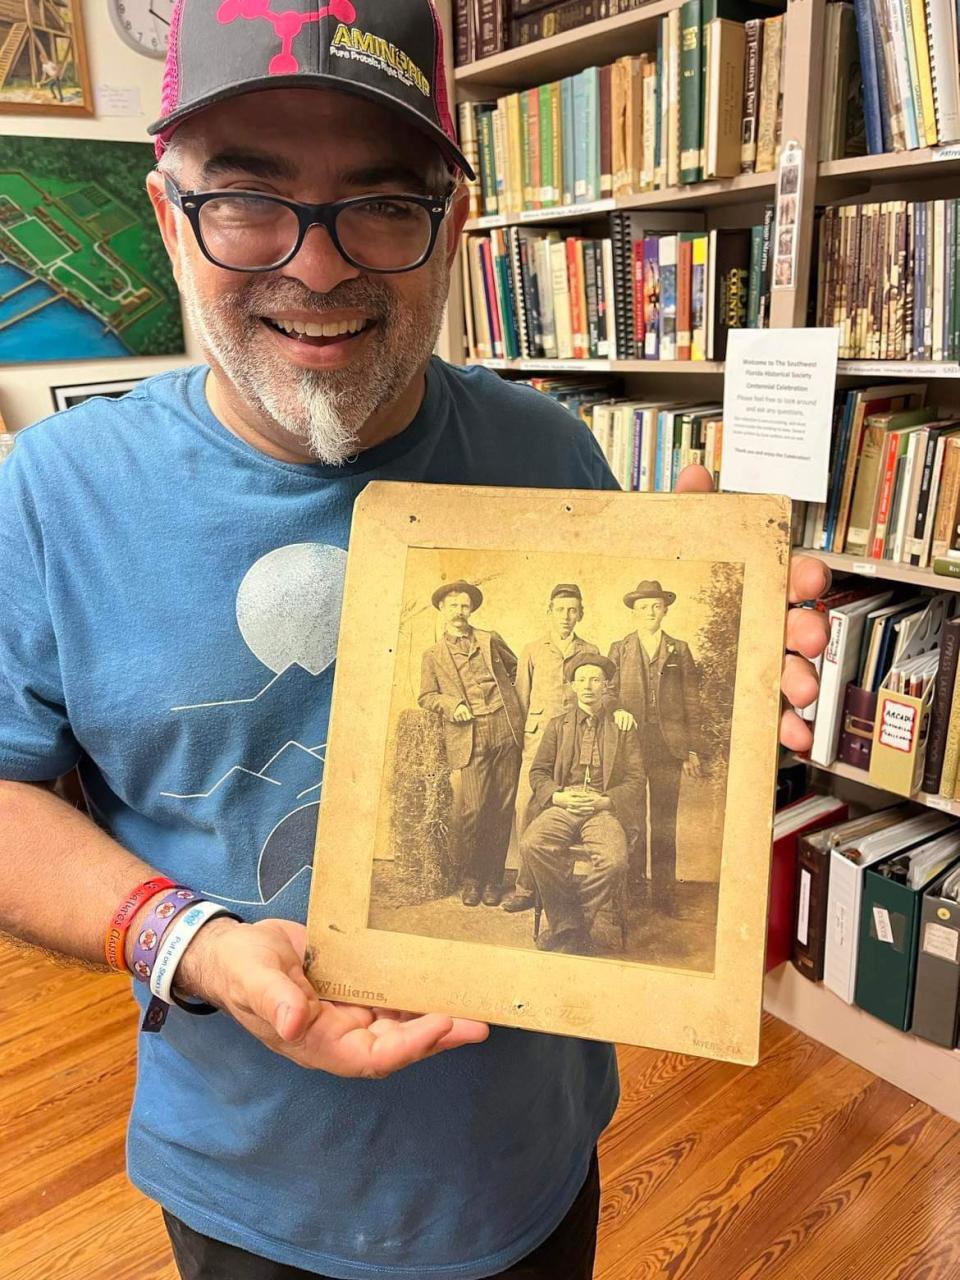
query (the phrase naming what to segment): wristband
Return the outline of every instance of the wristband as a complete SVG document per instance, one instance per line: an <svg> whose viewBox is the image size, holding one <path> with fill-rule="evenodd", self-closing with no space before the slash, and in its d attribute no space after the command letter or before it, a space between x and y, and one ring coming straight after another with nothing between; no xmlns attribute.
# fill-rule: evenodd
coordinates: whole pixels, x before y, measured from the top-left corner
<svg viewBox="0 0 960 1280"><path fill-rule="evenodd" d="M144 1015L140 1030L155 1033L162 1029L169 1011L169 1000L191 1015L206 1015L218 1012L217 1006L201 1001L190 1002L177 995L172 989L175 973L187 946L202 926L211 919L222 916L243 923L242 918L224 906L204 899L192 904L169 930L160 949L150 981L152 996Z"/></svg>
<svg viewBox="0 0 960 1280"><path fill-rule="evenodd" d="M135 887L119 906L113 916L105 936L104 946L107 965L120 972L129 972L125 957L125 941L131 923L138 910L147 900L165 889L174 888L174 881L166 877L154 877L143 882Z"/></svg>
<svg viewBox="0 0 960 1280"><path fill-rule="evenodd" d="M149 982L162 938L176 917L188 907L196 902L198 896L193 890L181 885L175 885L172 890L157 900L147 918L140 927L132 952L132 970L135 978L145 983Z"/></svg>

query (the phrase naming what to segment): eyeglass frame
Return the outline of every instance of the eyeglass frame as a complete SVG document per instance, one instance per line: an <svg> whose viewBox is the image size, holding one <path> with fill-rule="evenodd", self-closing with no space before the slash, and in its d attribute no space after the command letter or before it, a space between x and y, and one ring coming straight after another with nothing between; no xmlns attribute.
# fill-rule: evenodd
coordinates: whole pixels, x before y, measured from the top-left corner
<svg viewBox="0 0 960 1280"><path fill-rule="evenodd" d="M181 191L169 173L163 173L167 198L188 220L202 254L214 265L226 270L257 274L278 270L293 260L302 247L308 231L315 226L323 226L342 259L360 271L376 274L401 274L421 268L432 255L443 222L449 212L457 187L452 183L442 197L386 192L369 193L332 202L313 204L294 200L267 192L244 190ZM294 247L288 255L265 267L243 267L231 266L217 259L207 247L199 224L203 206L213 200L232 196L243 196L264 199L293 210L298 219L298 234ZM427 247L418 261L405 268L379 268L366 266L352 257L342 246L336 228L336 219L343 209L366 203L379 197L385 200L398 199L412 203L424 209L430 217L431 233Z"/></svg>

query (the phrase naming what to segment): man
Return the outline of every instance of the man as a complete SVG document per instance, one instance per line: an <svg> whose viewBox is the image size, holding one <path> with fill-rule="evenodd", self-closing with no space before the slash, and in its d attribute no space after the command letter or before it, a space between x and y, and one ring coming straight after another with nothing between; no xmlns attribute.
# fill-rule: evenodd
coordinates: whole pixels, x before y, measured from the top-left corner
<svg viewBox="0 0 960 1280"><path fill-rule="evenodd" d="M423 654L419 705L441 714L447 762L451 771L459 771L457 817L462 877L461 899L465 906L499 905L516 789L523 719L514 685L517 668L517 658L497 633L473 628L469 618L483 603L482 591L473 584L459 580L438 586L431 600L443 617L444 633L440 640Z"/></svg>
<svg viewBox="0 0 960 1280"><path fill-rule="evenodd" d="M643 767L635 729L619 729L604 704L605 682L615 675L614 663L598 654L582 653L568 660L565 671L574 691L577 705L548 723L530 775L533 794L528 824L521 839L523 856L543 903L550 931L537 939L541 949L584 954L591 950L590 932L594 920L626 873L628 840L637 832ZM570 846L582 845L590 856L592 871L583 877L574 877L574 857Z"/></svg>
<svg viewBox="0 0 960 1280"><path fill-rule="evenodd" d="M494 1029L435 1014L418 1017L321 1000L302 976L312 825L304 821L326 737L345 549L354 499L371 479L585 488L616 487L593 439L569 413L535 391L431 358L467 205L451 169L470 172L456 145L437 72L444 65L436 17L427 0L335 0L343 20L305 0L288 0L279 19L267 5L182 0L172 27L161 122L161 171L148 176L148 190L206 364L146 380L124 399L89 401L24 432L0 475L0 929L89 964L102 963L104 935L130 888L159 871L240 914L205 922L182 952L176 988L223 1011L203 1018L173 1006L159 1035L143 1034L127 1153L131 1180L164 1208L181 1274L277 1280L473 1280L492 1275L587 1280L592 1264L598 1201L595 1143L617 1104L616 1064L609 1045ZM816 610L793 610L786 633L790 650L821 652L826 632ZM783 677L787 700L805 706L817 692L808 661L792 654ZM78 767L92 819L57 798L47 785ZM794 568L793 599L821 594L829 576L816 561ZM792 750L809 747L810 731L788 712L781 735ZM129 937L144 928L152 899L132 915ZM680 487L710 487L695 470Z"/></svg>
<svg viewBox="0 0 960 1280"><path fill-rule="evenodd" d="M52 96L56 101L63 102L64 98L62 86L62 69L52 57L46 57L41 62L41 69L43 77L40 82L40 86L48 85Z"/></svg>
<svg viewBox="0 0 960 1280"><path fill-rule="evenodd" d="M654 903L665 910L672 906L676 877L678 801L682 776L697 778L701 772L698 750L701 734L699 674L687 644L662 631L663 618L677 595L662 589L659 581L645 580L623 597L624 605L633 612L634 630L610 647L609 656L615 667L610 696L611 703L627 712L639 728L646 777L650 833L650 872ZM643 861L637 871L642 875Z"/></svg>
<svg viewBox="0 0 960 1280"><path fill-rule="evenodd" d="M525 824L527 809L532 795L529 774L545 729L551 720L575 704L575 697L564 672L564 664L571 657L583 653L599 653L599 648L576 635L575 628L583 617L582 593L578 584L556 584L551 592L547 612L547 634L526 647L521 653L516 680L516 690L524 720L523 754L516 803L516 828L518 843ZM517 912L533 908L535 899L533 882L521 858L514 890L503 902L503 910Z"/></svg>

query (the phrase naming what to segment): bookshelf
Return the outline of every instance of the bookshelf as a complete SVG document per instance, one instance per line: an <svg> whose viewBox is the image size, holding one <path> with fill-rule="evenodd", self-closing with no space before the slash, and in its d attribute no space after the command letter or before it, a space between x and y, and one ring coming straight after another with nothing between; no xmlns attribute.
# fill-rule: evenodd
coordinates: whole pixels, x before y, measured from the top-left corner
<svg viewBox="0 0 960 1280"><path fill-rule="evenodd" d="M815 211L819 205L955 196L960 188L960 144L818 162L821 96L823 89L826 0L774 0L770 12L785 11L787 18L782 77L782 140L796 142L802 150L801 190L797 210L797 265L793 287L771 291L769 327L787 329L807 324L814 245ZM764 1003L771 1012L960 1121L960 1055L891 1028L806 980L788 964L767 977ZM653 0L637 10L460 67L451 76L453 103L488 100L651 49L661 17L681 7L681 0ZM616 197L573 208L552 208L471 220L466 230L526 225L596 234L615 209L702 210L707 230L748 225L775 195L777 173L764 173ZM504 374L572 372L618 374L628 398L641 398L645 388L658 394L680 376L692 379L676 394L716 394L722 384L723 362L594 360L491 360L479 362ZM837 368L841 385L915 379L930 383L929 402L960 407L960 362L841 360ZM960 582L903 564L798 549L799 553L817 555L834 569L945 591L960 592ZM445 356L462 362L466 327L459 270L454 272ZM838 763L822 773L835 790L859 789L879 802L883 796L862 772ZM918 802L960 815L960 802L944 802L933 796L917 796Z"/></svg>

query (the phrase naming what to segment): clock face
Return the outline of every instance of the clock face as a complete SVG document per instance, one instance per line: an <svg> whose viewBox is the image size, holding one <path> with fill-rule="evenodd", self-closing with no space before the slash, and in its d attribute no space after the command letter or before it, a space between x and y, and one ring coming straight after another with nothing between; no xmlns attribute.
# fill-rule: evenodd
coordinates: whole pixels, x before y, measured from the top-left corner
<svg viewBox="0 0 960 1280"><path fill-rule="evenodd" d="M126 44L142 54L162 59L166 53L170 24L175 0L108 0L110 16L117 31Z"/></svg>

